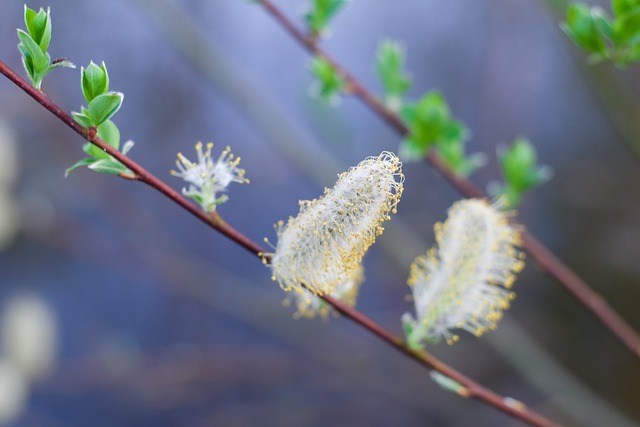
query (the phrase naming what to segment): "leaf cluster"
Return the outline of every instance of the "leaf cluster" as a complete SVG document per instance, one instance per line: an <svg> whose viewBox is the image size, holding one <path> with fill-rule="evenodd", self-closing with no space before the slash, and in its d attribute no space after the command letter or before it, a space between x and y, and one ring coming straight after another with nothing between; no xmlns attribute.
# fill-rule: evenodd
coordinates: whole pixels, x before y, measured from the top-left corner
<svg viewBox="0 0 640 427"><path fill-rule="evenodd" d="M327 32L329 21L346 5L346 0L313 0L309 11L304 16L305 20L310 31L313 36L319 36Z"/></svg>
<svg viewBox="0 0 640 427"><path fill-rule="evenodd" d="M502 147L498 149L498 155L500 162L500 166L505 183L498 190L496 195L504 198L505 208L512 208L517 206L520 202L524 193L548 181L552 175L552 171L550 167L546 166L540 166L537 161L537 155L534 147L526 138L518 138L508 147Z"/></svg>
<svg viewBox="0 0 640 427"><path fill-rule="evenodd" d="M95 128L99 137L116 150L120 150L120 133L116 124L109 119L120 109L124 96L121 92L109 91L109 78L106 66L104 62L99 66L91 62L87 68L81 67L81 85L83 94L89 107L82 107L80 112L72 112L73 118L85 128ZM132 177L133 173L116 159L96 145L88 142L83 146L83 151L89 156L79 161L68 169L65 175L79 167L86 166L95 171L103 173ZM128 141L123 146L122 153L126 154L134 145L133 141Z"/></svg>
<svg viewBox="0 0 640 427"><path fill-rule="evenodd" d="M316 83L312 90L321 99L330 104L335 105L346 86L346 81L344 77L330 62L323 58L317 57L312 60L310 69L312 74L315 78Z"/></svg>
<svg viewBox="0 0 640 427"><path fill-rule="evenodd" d="M622 68L633 62L640 61L640 0L611 0L611 7L613 13L612 17L599 7L591 6L581 3L573 3L568 7L566 21L562 24L562 28L576 44L591 54L589 58L590 62L595 63L605 60L611 60L618 66Z"/></svg>
<svg viewBox="0 0 640 427"><path fill-rule="evenodd" d="M23 65L30 79L32 86L37 89L41 88L42 82L46 75L55 68L60 67L76 68L71 62L65 59L60 59L52 61L48 52L48 48L51 40L51 33L52 27L50 13L50 8L45 11L42 7L37 13L25 5L24 8L24 19L27 31L18 29L17 34L20 41L17 48L21 51Z"/></svg>

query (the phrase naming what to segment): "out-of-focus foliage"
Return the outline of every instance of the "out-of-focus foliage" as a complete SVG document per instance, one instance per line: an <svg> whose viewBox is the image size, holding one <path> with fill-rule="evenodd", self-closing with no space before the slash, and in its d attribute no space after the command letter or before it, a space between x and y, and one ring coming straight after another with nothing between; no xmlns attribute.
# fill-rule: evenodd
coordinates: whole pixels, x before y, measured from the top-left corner
<svg viewBox="0 0 640 427"><path fill-rule="evenodd" d="M568 8L566 20L562 25L563 29L576 44L591 54L589 60L593 63L608 60L614 61L618 67L625 67L630 63L640 60L640 0L612 0L611 4L613 14L613 18L598 6L591 6L581 3L572 3Z"/></svg>
<svg viewBox="0 0 640 427"><path fill-rule="evenodd" d="M18 47L22 55L22 62L32 84L36 89L40 89L44 77L53 69L61 66L64 67L76 68L72 63L64 59L52 61L48 52L48 48L51 40L51 34L52 26L49 8L46 12L42 7L37 13L25 5L24 10L24 18L27 32L20 29L16 30L20 41Z"/></svg>

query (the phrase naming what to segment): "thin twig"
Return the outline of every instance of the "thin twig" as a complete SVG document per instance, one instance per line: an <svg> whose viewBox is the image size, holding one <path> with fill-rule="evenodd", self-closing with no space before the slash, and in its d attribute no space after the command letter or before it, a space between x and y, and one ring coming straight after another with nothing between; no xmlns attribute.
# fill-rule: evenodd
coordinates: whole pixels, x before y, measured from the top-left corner
<svg viewBox="0 0 640 427"><path fill-rule="evenodd" d="M98 137L95 131L85 129L57 105L44 93L35 89L0 60L0 72L68 126L85 139L99 147L119 161L136 175L136 179L145 183L163 194L209 226L215 229L264 261L269 263L269 258L265 257L263 249L257 244L230 226L218 214L208 215L140 165L114 148ZM426 352L419 352L409 348L401 338L395 336L374 321L355 309L327 295L321 297L338 312L348 318L410 358L431 370L436 371L458 382L461 386L459 394L464 397L471 397L487 404L532 426L546 427L559 426L556 423L531 410L527 406L516 401L499 395L460 373Z"/></svg>
<svg viewBox="0 0 640 427"><path fill-rule="evenodd" d="M638 358L640 358L640 336L617 312L613 310L599 294L590 289L587 283L583 280L530 233L522 231L523 247L547 274L556 280L580 302L616 337ZM300 30L269 0L258 0L262 5L289 34L313 55L328 61L345 80L347 84L352 90L351 94L360 100L399 134L404 137L410 132L398 115L387 108L349 72L318 46L316 38L311 37ZM469 181L456 175L440 158L435 151L431 150L426 157L426 161L448 180L457 189L468 198L487 197L486 194Z"/></svg>

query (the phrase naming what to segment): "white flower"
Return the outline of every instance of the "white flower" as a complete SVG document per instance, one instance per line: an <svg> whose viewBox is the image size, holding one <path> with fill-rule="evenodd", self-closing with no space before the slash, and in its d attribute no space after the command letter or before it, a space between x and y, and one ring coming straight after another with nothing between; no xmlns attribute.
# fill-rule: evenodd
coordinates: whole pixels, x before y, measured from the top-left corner
<svg viewBox="0 0 640 427"><path fill-rule="evenodd" d="M334 189L325 189L325 194L318 199L300 202L300 212L296 218L290 218L286 225L281 221L277 224L278 244L270 262L274 277L285 291L295 290L303 294L305 288L316 294L332 294L338 285L346 283L360 265L363 256L378 235L382 233L382 222L389 219L389 213L394 212L402 192L403 177L399 159L393 153L383 152L379 156L367 158L355 167L340 175Z"/></svg>
<svg viewBox="0 0 640 427"><path fill-rule="evenodd" d="M410 344L414 347L425 341L438 341L442 336L451 344L459 339L450 330L454 328L460 328L479 336L488 330L494 329L515 295L509 290L515 279L515 274L524 268L523 253L516 248L521 244L519 230L508 222L507 216L485 200L473 199L457 202L450 208L447 221L443 224L436 224L435 228L437 245L414 261L408 282L412 288L417 316L417 320L407 313L402 317Z"/></svg>
<svg viewBox="0 0 640 427"><path fill-rule="evenodd" d="M195 147L197 152L197 162L194 163L178 152L176 163L178 171L172 170L170 174L180 177L191 185L182 189L184 195L197 201L205 212L212 213L218 204L225 202L229 198L225 195L218 196L218 193L225 192L231 182L244 183L250 182L244 176L245 170L238 167L240 156L234 159L234 155L230 153L230 147L226 148L215 162L211 157L212 143L208 143L204 152L202 143L198 142Z"/></svg>
<svg viewBox="0 0 640 427"><path fill-rule="evenodd" d="M295 304L297 310L294 314L294 318L298 319L303 317L311 319L317 315L326 320L332 311L332 307L319 297L310 291L304 288L300 291L289 292L284 302L285 305ZM352 271L349 279L345 282L338 285L331 294L332 297L342 302L351 307L355 307L359 290L364 278L362 265Z"/></svg>

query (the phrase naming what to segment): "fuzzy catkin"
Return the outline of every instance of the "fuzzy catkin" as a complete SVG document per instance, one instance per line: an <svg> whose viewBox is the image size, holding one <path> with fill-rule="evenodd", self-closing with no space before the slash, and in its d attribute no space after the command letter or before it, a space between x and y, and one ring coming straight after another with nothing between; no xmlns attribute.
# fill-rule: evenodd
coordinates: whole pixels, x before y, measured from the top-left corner
<svg viewBox="0 0 640 427"><path fill-rule="evenodd" d="M405 314L404 321L413 327L414 341L437 340L442 336L451 344L459 339L450 330L458 327L478 336L489 330L495 329L502 316L503 310L507 309L515 295L510 289L517 273L524 267L523 254L519 251L520 235L519 230L509 222L505 214L483 199L471 199L457 202L449 210L449 216L444 224L436 224L435 228L437 245L416 259L412 265L408 283L412 288L417 317L415 321L410 314Z"/></svg>
<svg viewBox="0 0 640 427"><path fill-rule="evenodd" d="M278 244L271 260L272 276L284 290L304 293L305 289L315 294L330 294L340 285L347 282L359 266L365 253L383 229L381 224L394 213L402 192L404 176L401 171L401 161L391 152L382 152L378 157L369 157L339 176L339 180L332 189L325 189L324 195L314 201L300 201L300 212L296 218L290 218L285 225L282 221L277 224Z"/></svg>

